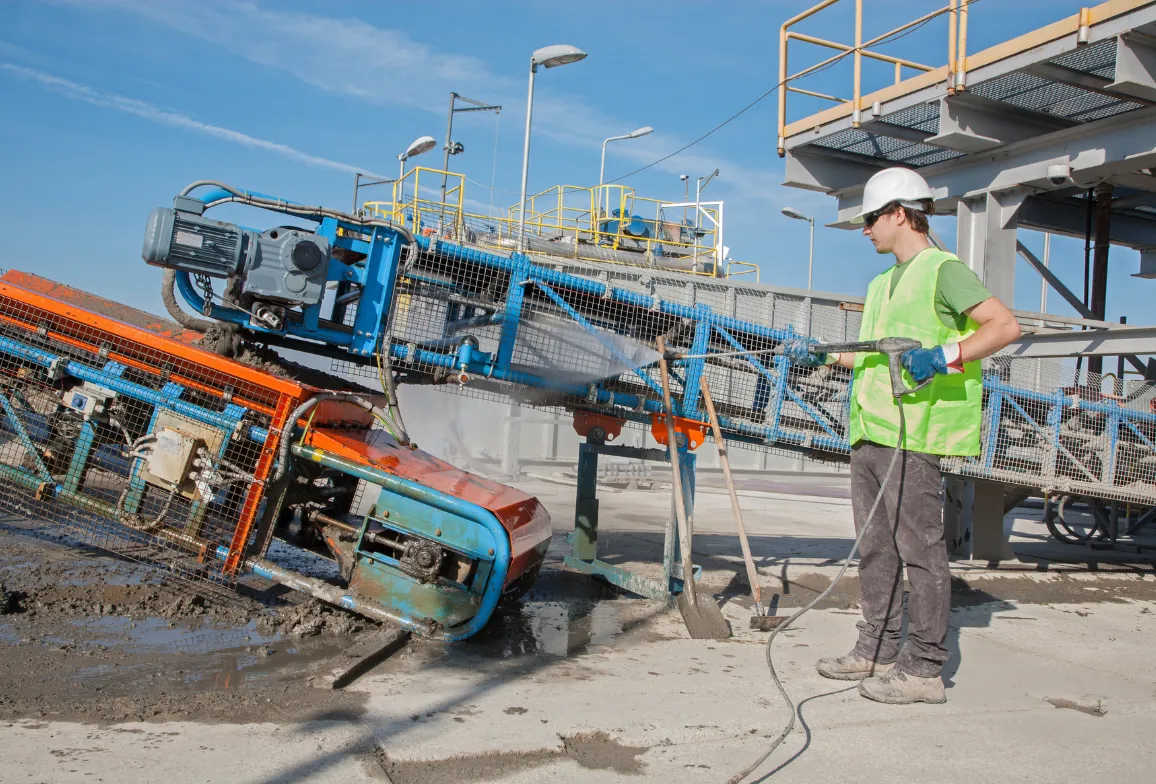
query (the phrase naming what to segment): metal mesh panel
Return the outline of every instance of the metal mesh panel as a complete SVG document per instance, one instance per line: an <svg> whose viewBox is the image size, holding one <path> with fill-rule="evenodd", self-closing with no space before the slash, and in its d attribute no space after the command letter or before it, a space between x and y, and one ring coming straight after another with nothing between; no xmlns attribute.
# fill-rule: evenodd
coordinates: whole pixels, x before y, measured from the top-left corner
<svg viewBox="0 0 1156 784"><path fill-rule="evenodd" d="M881 158L891 161L907 163L913 166L924 166L961 157L964 153L920 143L898 139L857 129L847 129L813 142L815 146L825 147L872 158ZM923 119L920 124L925 125L931 124L932 119ZM938 115L934 118L934 125L938 127ZM920 128L932 132L930 128Z"/></svg>
<svg viewBox="0 0 1156 784"><path fill-rule="evenodd" d="M1116 55L1116 40L1112 38L1088 46L1080 47L1051 60L1053 64L1072 69L1091 73L1108 78L1114 78Z"/></svg>
<svg viewBox="0 0 1156 784"><path fill-rule="evenodd" d="M1156 389L1152 384L1138 381L1123 384L1115 374L1078 374L1070 361L1013 359L999 357L986 363L983 433L983 451L978 458L957 458L944 461L944 469L953 473L1031 486L1053 493L1078 495L1150 505L1156 502L1156 417L1153 413Z"/></svg>
<svg viewBox="0 0 1156 784"><path fill-rule="evenodd" d="M256 540L258 519L279 428L295 399L191 358L187 345L174 353L175 342L158 336L131 336L132 329L102 317L79 315L48 299L3 284L0 293L0 508L12 513L66 527L75 539L160 567L179 577L232 586L242 557L265 544Z"/></svg>
<svg viewBox="0 0 1156 784"><path fill-rule="evenodd" d="M880 119L891 124L907 127L935 134L938 130L938 122L939 118L938 107L937 103L920 103L883 116Z"/></svg>
<svg viewBox="0 0 1156 784"><path fill-rule="evenodd" d="M1052 82L1031 74L1016 72L974 86L969 89L977 95L1028 109L1084 122L1139 108L1139 104L1086 90L1070 85Z"/></svg>

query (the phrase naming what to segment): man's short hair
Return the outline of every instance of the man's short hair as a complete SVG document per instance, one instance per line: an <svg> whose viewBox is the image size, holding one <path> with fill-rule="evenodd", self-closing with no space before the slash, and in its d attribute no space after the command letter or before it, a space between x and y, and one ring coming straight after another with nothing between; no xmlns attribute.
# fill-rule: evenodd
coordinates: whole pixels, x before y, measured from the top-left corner
<svg viewBox="0 0 1156 784"><path fill-rule="evenodd" d="M906 221L918 233L926 235L930 230L928 217L933 213L933 203L926 200L922 202L922 210L904 206L898 201L894 201L885 206L881 212L881 216L893 214L901 210L904 212Z"/></svg>

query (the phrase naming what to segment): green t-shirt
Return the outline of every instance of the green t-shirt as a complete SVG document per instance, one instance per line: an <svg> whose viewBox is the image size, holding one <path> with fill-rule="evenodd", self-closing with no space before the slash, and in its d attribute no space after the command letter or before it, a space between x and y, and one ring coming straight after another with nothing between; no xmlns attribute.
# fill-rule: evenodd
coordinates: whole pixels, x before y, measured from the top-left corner
<svg viewBox="0 0 1156 784"><path fill-rule="evenodd" d="M948 260L940 266L938 274L935 299L935 310L942 323L947 327L962 331L966 325L967 318L964 312L993 296L979 279L975 272L959 260ZM890 280L890 289L893 294L896 286L909 264L905 263L898 265Z"/></svg>

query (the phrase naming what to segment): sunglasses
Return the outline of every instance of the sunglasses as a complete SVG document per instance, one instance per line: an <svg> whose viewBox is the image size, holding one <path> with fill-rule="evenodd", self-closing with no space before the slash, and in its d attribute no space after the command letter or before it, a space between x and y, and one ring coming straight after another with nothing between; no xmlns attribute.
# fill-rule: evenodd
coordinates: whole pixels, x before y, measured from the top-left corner
<svg viewBox="0 0 1156 784"><path fill-rule="evenodd" d="M885 207L869 213L864 216L864 224L867 229L871 229L879 219L889 212L888 207Z"/></svg>

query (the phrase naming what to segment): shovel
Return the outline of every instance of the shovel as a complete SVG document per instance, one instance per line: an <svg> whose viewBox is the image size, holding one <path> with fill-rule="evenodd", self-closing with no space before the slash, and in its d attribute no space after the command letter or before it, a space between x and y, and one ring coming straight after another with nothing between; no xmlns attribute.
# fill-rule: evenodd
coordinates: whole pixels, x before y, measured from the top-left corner
<svg viewBox="0 0 1156 784"><path fill-rule="evenodd" d="M695 589L691 549L692 543L688 524L680 470L669 382L669 374L666 360L664 355L659 362L662 386L669 455L672 468L672 485L682 561L683 592L678 595L677 604L690 636L694 639L725 639L730 637L730 628L713 598L707 595L699 596ZM660 336L657 340L657 347L660 354L665 355L665 339Z"/></svg>
<svg viewBox="0 0 1156 784"><path fill-rule="evenodd" d="M747 575L756 609L756 614L750 620L751 628L759 630L768 631L778 626L786 618L775 616L767 616L761 599L761 588L751 552L735 486L729 463L728 451L722 434L714 404L706 378L703 375L700 379L700 388L709 418L726 484L728 489L733 513L746 568Z"/></svg>

